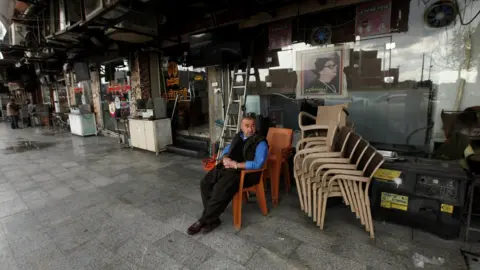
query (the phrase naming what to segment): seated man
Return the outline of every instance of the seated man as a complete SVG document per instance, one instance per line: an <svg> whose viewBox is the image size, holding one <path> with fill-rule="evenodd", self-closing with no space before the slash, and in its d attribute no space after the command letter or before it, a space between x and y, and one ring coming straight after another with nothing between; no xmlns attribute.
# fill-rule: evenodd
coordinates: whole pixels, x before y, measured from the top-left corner
<svg viewBox="0 0 480 270"><path fill-rule="evenodd" d="M205 233L211 231L220 225L221 222L219 218L235 195L239 189L240 175L240 170L254 170L261 169L267 160L269 148L264 136L256 135L255 118L250 116L244 116L241 122L241 131L232 139L232 143L224 149L223 154L222 161L201 180L201 193L204 209L203 213L200 219L188 228L187 232L190 236L196 234L203 229ZM244 187L249 187L258 183L262 173L250 173L245 176L244 183Z"/></svg>

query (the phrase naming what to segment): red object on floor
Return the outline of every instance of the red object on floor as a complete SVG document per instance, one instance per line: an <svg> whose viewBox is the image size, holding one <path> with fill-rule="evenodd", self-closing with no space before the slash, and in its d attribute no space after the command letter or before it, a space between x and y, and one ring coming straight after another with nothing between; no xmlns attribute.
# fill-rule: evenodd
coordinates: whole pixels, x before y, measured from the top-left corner
<svg viewBox="0 0 480 270"><path fill-rule="evenodd" d="M214 155L213 157L205 159L202 162L204 166L204 170L208 172L215 168L216 163L217 155Z"/></svg>

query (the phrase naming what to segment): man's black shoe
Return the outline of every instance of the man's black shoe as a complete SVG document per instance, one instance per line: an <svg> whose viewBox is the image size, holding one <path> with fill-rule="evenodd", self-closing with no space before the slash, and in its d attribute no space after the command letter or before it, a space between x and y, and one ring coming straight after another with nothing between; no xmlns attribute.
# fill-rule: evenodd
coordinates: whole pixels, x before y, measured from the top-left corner
<svg viewBox="0 0 480 270"><path fill-rule="evenodd" d="M193 224L187 229L187 234L190 235L194 235L200 232L201 230L205 225L199 221L198 221Z"/></svg>

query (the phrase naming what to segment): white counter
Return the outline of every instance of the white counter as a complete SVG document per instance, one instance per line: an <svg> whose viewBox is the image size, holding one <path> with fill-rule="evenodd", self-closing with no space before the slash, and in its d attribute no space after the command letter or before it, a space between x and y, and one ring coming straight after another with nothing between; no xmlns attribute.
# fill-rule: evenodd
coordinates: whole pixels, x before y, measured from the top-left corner
<svg viewBox="0 0 480 270"><path fill-rule="evenodd" d="M154 120L133 119L129 119L129 127L131 143L132 148L137 148L146 150L154 152L158 155L159 151L165 151L167 145L171 145L173 143L172 139L171 122L169 118Z"/></svg>

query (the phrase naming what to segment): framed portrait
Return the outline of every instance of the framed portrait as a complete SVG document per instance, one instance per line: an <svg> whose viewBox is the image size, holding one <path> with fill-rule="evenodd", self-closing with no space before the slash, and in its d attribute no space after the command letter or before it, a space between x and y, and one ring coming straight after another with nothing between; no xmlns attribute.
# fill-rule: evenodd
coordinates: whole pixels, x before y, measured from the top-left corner
<svg viewBox="0 0 480 270"><path fill-rule="evenodd" d="M307 98L314 99L343 98L348 96L346 85L346 78L343 70L347 60L345 56L347 55L343 46L321 47L309 50L301 51L297 51L296 56L296 67L298 79L296 90L296 99L302 99Z"/></svg>

